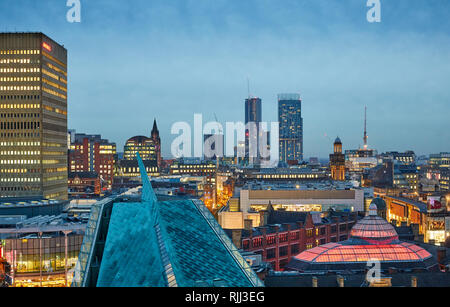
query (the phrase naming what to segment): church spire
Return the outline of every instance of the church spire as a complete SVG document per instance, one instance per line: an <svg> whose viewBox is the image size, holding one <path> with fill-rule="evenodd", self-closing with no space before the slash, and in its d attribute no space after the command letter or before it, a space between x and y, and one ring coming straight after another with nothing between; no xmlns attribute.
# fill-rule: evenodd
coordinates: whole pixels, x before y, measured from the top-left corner
<svg viewBox="0 0 450 307"><path fill-rule="evenodd" d="M159 132L157 126L156 117L154 120L153 128L151 134L153 135L155 133L159 134Z"/></svg>

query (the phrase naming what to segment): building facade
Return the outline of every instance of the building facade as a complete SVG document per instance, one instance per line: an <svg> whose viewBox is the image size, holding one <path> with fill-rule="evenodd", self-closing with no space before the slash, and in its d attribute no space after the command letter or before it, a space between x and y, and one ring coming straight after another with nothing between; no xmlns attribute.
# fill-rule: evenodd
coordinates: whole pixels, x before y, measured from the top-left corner
<svg viewBox="0 0 450 307"><path fill-rule="evenodd" d="M436 154L432 154L430 155L429 164L430 166L438 168L450 168L450 153L448 152L441 152L443 153Z"/></svg>
<svg viewBox="0 0 450 307"><path fill-rule="evenodd" d="M158 159L161 159L160 152L160 146L159 133L156 126L152 132L152 139L144 136L136 136L129 139L124 146L124 152L123 159L119 161L118 166L116 169L117 174L116 175L120 177L139 177L139 168L136 156L139 153L144 163L148 176L156 177L160 175L160 170L158 166Z"/></svg>
<svg viewBox="0 0 450 307"><path fill-rule="evenodd" d="M288 163L290 161L299 161L303 160L303 129L302 106L302 102L299 94L279 94L278 99L279 134L279 146L280 162Z"/></svg>
<svg viewBox="0 0 450 307"><path fill-rule="evenodd" d="M298 190L276 189L268 190L243 188L240 192L240 202L241 210L245 213L251 211L258 211L265 210L269 204L278 209L283 209L287 211L300 211L309 212L313 211L322 212L332 209L339 211L364 212L364 191L361 189L352 189L338 190L334 189L312 190Z"/></svg>
<svg viewBox="0 0 450 307"><path fill-rule="evenodd" d="M97 197L101 195L102 191L102 183L101 179L97 173L93 172L77 172L75 173L69 173L68 183L69 185L69 197L80 197L84 198L93 197Z"/></svg>
<svg viewBox="0 0 450 307"><path fill-rule="evenodd" d="M138 152L144 161L149 160L153 161L157 164L157 155L155 143L152 139L144 136L136 136L129 139L126 143L124 147L124 160L136 160L136 155Z"/></svg>
<svg viewBox="0 0 450 307"><path fill-rule="evenodd" d="M216 172L216 164L211 161L199 161L191 160L193 161L181 159L172 164L170 167L170 175L193 176L214 176Z"/></svg>
<svg viewBox="0 0 450 307"><path fill-rule="evenodd" d="M414 151L408 151L404 152L387 152L381 155L380 154L380 158L385 159L389 159L399 161L400 163L407 164L405 165L415 164L416 158Z"/></svg>
<svg viewBox="0 0 450 307"><path fill-rule="evenodd" d="M66 219L61 216L42 216L26 219L22 216L0 217L0 244L4 258L11 267L11 287L67 287L71 285L73 270L77 262L87 224L79 219ZM35 226L39 222L39 227Z"/></svg>
<svg viewBox="0 0 450 307"><path fill-rule="evenodd" d="M50 199L67 199L67 65L67 50L63 47L42 33L0 33L0 166L0 195L6 197L40 197Z"/></svg>
<svg viewBox="0 0 450 307"><path fill-rule="evenodd" d="M73 142L71 142L69 153L69 173L91 173L95 172L99 177L102 182L102 189L104 190L111 189L113 183L116 151L116 144L112 143L98 135L75 134Z"/></svg>

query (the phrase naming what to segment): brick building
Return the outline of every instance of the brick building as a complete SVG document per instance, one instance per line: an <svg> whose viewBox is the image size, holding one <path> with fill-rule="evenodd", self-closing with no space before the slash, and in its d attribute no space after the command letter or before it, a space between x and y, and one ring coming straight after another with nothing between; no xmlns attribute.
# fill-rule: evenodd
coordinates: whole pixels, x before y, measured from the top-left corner
<svg viewBox="0 0 450 307"><path fill-rule="evenodd" d="M69 196L74 197L80 197L99 196L101 193L101 182L100 178L98 174L94 172L81 172L77 173L70 173L68 177Z"/></svg>
<svg viewBox="0 0 450 307"><path fill-rule="evenodd" d="M94 172L98 174L101 180L103 190L111 189L114 177L114 170L116 150L116 143L110 143L108 140L102 139L100 135L75 134L70 146L69 155L69 173Z"/></svg>

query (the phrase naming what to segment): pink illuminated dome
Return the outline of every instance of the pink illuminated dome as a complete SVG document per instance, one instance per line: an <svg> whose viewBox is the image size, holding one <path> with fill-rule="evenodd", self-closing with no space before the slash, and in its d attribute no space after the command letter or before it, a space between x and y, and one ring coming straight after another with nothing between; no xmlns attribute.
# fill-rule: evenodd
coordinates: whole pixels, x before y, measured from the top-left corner
<svg viewBox="0 0 450 307"><path fill-rule="evenodd" d="M377 207L373 202L369 208L369 216L365 218L359 222L352 228L351 233L351 237L357 239L364 240L368 243L373 244L385 244L393 242L398 240L398 235L394 227L385 220L377 215Z"/></svg>
<svg viewBox="0 0 450 307"><path fill-rule="evenodd" d="M301 272L316 271L333 271L356 270L364 270L369 261L380 261L383 267L388 268L395 267L401 269L422 269L429 270L436 266L436 262L428 251L414 244L400 241L397 233L394 227L385 220L377 215L377 207L373 202L369 209L370 211L369 215L357 223L351 230L351 236L349 240L337 243L331 243L316 247L303 252L292 258L287 267L288 270L296 270Z"/></svg>

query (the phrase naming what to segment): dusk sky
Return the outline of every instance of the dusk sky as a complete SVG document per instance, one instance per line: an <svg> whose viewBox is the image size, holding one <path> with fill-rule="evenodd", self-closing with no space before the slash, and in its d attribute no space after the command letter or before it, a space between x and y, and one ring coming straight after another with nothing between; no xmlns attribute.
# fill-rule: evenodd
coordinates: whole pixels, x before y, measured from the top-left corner
<svg viewBox="0 0 450 307"><path fill-rule="evenodd" d="M163 145L163 156L169 158L172 139L169 128L177 121L193 122L194 113L202 113L205 121L212 121L216 112L219 121L244 121L244 100L247 96L247 77L251 78L251 94L263 99L263 121L277 121L277 93L301 93L303 105L305 157L317 156L324 159L332 150L332 143L339 134L345 149L354 149L363 143L364 105L368 107L369 146L380 152L414 150L418 155L450 150L450 2L446 0L381 0L381 23L369 23L366 19L366 0L107 0L82 0L81 23L69 23L66 19L66 0L0 0L0 31L23 31L42 32L67 47L69 58L69 128L81 133L99 134L117 143L118 151L122 151L124 142L134 135L150 135L153 119L157 118Z"/></svg>

